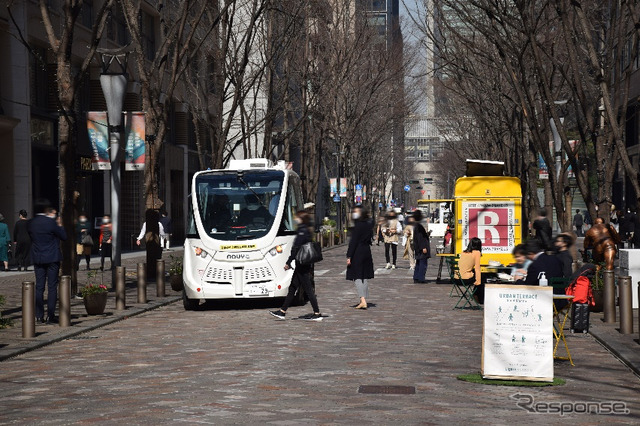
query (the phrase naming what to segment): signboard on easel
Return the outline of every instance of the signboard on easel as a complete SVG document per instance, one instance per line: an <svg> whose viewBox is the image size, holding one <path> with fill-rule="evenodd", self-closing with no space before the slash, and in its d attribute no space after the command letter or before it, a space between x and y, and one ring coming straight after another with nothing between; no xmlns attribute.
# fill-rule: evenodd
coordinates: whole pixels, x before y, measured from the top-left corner
<svg viewBox="0 0 640 426"><path fill-rule="evenodd" d="M545 381L553 382L553 287L513 285L491 285L487 284L485 290L484 319L482 349L482 377L489 379Z"/></svg>

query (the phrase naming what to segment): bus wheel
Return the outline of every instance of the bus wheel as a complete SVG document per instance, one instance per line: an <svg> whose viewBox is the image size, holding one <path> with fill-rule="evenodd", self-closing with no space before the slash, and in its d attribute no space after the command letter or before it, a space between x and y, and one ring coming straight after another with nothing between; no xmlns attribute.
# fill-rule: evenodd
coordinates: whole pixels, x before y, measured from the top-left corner
<svg viewBox="0 0 640 426"><path fill-rule="evenodd" d="M184 309L188 311L192 311L198 309L200 300L198 299L191 299L187 297L186 292L183 288L182 295Z"/></svg>

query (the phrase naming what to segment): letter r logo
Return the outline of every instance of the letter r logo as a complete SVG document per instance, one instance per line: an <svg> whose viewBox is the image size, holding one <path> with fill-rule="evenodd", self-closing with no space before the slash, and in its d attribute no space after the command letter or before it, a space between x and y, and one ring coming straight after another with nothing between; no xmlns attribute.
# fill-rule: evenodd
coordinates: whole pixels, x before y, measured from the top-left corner
<svg viewBox="0 0 640 426"><path fill-rule="evenodd" d="M480 211L478 214L478 236L484 245L489 242L486 234L489 233L489 237L492 244L500 244L500 234L497 227L500 221L499 217L497 213L492 211Z"/></svg>

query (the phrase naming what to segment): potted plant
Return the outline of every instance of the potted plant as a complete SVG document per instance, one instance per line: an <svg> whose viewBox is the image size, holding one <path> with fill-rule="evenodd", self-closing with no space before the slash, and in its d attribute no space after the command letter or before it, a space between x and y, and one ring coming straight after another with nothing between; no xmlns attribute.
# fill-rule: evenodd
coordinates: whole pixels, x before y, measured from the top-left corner
<svg viewBox="0 0 640 426"><path fill-rule="evenodd" d="M183 291L183 280L182 276L183 268L182 258L174 255L170 255L169 273L170 277L170 283L172 290L177 291Z"/></svg>
<svg viewBox="0 0 640 426"><path fill-rule="evenodd" d="M98 315L103 314L106 306L108 290L104 284L99 284L90 282L97 276L97 271L88 271L88 277L89 283L82 288L81 292L86 310L88 315Z"/></svg>

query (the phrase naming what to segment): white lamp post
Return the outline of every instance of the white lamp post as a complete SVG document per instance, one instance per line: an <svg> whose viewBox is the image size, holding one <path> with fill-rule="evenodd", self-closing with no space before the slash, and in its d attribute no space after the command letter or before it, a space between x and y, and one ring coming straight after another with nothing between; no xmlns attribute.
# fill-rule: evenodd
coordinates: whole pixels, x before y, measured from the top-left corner
<svg viewBox="0 0 640 426"><path fill-rule="evenodd" d="M112 230L112 265L113 285L115 285L115 276L117 267L121 265L121 249L122 245L120 219L121 173L122 150L120 146L121 135L124 131L122 121L123 105L127 87L127 75L126 70L128 53L121 49L117 50L99 49L102 65L102 70L100 81L107 106L107 112L110 143L111 181L111 208ZM114 72L108 70L114 61L119 65Z"/></svg>
<svg viewBox="0 0 640 426"><path fill-rule="evenodd" d="M550 120L550 126L552 131L554 142L554 149L556 168L556 178L559 179L560 177L561 163L562 155L561 151L562 147L562 142L554 120L552 117ZM563 106L567 104L568 100L564 99L566 100L554 101L554 105ZM562 115L560 119L561 126L564 122L564 117Z"/></svg>

